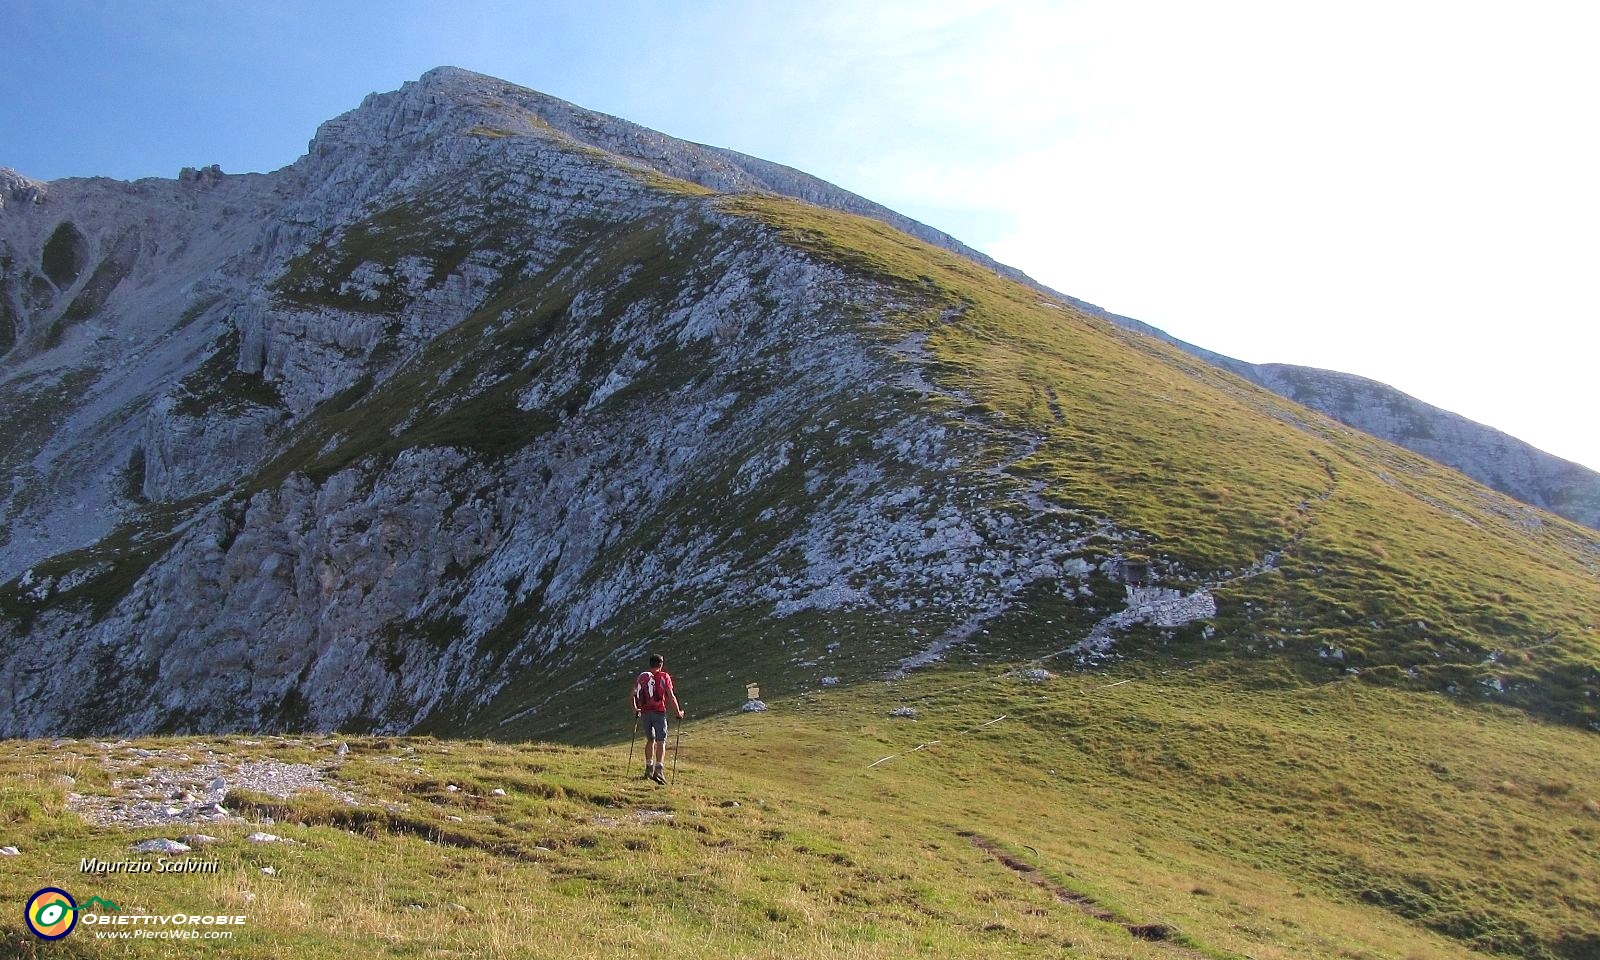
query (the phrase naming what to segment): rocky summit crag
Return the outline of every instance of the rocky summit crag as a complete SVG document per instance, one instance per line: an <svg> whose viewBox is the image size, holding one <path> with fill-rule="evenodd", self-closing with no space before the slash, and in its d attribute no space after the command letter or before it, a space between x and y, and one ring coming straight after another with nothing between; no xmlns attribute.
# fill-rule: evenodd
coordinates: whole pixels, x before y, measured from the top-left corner
<svg viewBox="0 0 1600 960"><path fill-rule="evenodd" d="M0 179L0 403L9 423L0 551L0 736L212 729L466 730L595 738L587 724L646 647L666 650L710 704L736 705L752 672L766 667L770 695L907 670L950 656L1094 658L1188 645L1191 655L1275 657L1298 668L1489 697L1582 724L1599 722L1600 539L1116 327L934 231L799 172L723 150L689 144L480 75L444 67L323 125L299 162L268 175L186 169L176 181Z"/></svg>

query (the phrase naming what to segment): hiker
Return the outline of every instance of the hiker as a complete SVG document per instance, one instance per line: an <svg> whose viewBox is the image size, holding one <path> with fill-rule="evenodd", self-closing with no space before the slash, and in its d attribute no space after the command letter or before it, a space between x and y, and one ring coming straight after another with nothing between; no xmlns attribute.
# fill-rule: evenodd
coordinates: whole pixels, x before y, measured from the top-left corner
<svg viewBox="0 0 1600 960"><path fill-rule="evenodd" d="M675 695L672 678L664 669L664 659L658 654L649 657L649 669L637 676L632 692L632 705L636 716L642 719L647 738L645 754L646 759L645 778L664 785L663 763L667 736L667 708L668 700L679 721L685 717Z"/></svg>

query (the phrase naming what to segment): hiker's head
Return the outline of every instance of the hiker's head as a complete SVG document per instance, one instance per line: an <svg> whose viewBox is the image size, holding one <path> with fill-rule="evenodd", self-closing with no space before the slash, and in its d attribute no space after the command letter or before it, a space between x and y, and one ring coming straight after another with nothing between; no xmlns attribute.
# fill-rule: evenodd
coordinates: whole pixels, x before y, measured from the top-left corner
<svg viewBox="0 0 1600 960"><path fill-rule="evenodd" d="M651 655L649 659L649 665L651 669L660 669L664 664L664 660L662 656L658 655Z"/></svg>

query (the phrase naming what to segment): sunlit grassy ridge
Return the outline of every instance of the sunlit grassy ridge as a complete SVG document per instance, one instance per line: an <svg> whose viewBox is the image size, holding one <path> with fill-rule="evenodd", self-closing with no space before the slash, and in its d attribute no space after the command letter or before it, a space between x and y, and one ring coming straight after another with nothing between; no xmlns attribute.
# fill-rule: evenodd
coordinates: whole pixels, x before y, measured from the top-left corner
<svg viewBox="0 0 1600 960"><path fill-rule="evenodd" d="M0 839L23 848L0 876L0 898L16 904L47 883L113 900L127 910L222 910L251 916L235 942L207 947L225 956L614 957L669 942L707 957L1098 956L1459 958L1474 948L1515 956L1582 958L1600 948L1600 896L1592 855L1600 830L1600 763L1588 734L1505 710L1347 681L1321 685L1282 684L1255 667L1187 672L1172 663L1152 662L1035 683L987 669L951 668L916 678L776 702L767 714L720 717L689 726L675 787L660 788L630 778L626 740L595 749L419 739L355 739L342 761L324 740L143 740L108 752L126 758L129 746L308 762L363 801L353 808L310 793L285 802L234 792L231 807L277 821L265 829L301 842L295 846L246 844L251 825L220 829L218 876L82 876L78 858L120 859L130 843L184 829L99 830L62 811L65 789L51 779L69 772L85 794L111 790L95 744L10 744L4 752ZM156 956L171 945L97 945L84 927L48 952L63 956ZM11 946L29 949L17 913L0 919ZM903 704L920 710L915 721L887 716Z"/></svg>
<svg viewBox="0 0 1600 960"><path fill-rule="evenodd" d="M1239 651L1330 663L1392 681L1500 700L1583 724L1600 724L1600 544L1591 531L1523 506L1411 453L1351 430L1153 341L1087 316L874 221L775 198L740 197L723 201L725 208L772 225L789 242L869 276L900 285L910 304L890 335L925 332L940 382L973 398L977 411L1043 439L1035 451L1009 469L1045 481L1044 495L1087 516L1105 516L1148 537L1148 550L1180 584L1214 583L1220 602L1216 641L1190 647L1197 654ZM1248 579L1236 575L1270 556L1278 568Z"/></svg>
<svg viewBox="0 0 1600 960"><path fill-rule="evenodd" d="M988 466L1041 484L1040 495L1094 523L1107 518L1125 539L1089 545L1084 558L1096 563L1116 555L1153 560L1163 586L1213 589L1220 606L1207 637L1199 625L1172 635L1138 630L1118 643L1124 655L1176 641L1193 657L1270 656L1317 677L1354 669L1370 679L1506 702L1582 725L1600 724L1600 544L1592 532L1511 501L1403 450L1356 433L1161 344L1094 319L875 221L768 197L705 198L658 176L643 181L672 195L664 207L631 223L570 223L571 251L543 272L523 276L513 262L480 310L421 346L380 345L361 380L314 408L256 473L220 495L237 517L247 497L301 473L315 483L351 466L379 472L405 449L450 446L486 463L529 449L574 411L629 343L607 339L582 356L577 386L542 410L523 411L517 396L545 370L521 359L559 333L574 296L604 291L600 330L631 306L700 296L705 278L685 279L719 252L765 241L756 223L815 256L844 266L863 279L861 299L841 307L845 326L889 343L920 333L943 398L879 392L806 412L817 425L840 421L864 444L887 423L936 411L993 439ZM625 611L583 641L516 677L489 711L470 688L427 720L426 729L589 740L608 732L586 723L601 659L650 635L729 699L757 665L782 694L802 651L841 641L844 679L876 675L966 615L919 612L919 621L875 609L831 610L823 623L775 622L769 605L710 612L682 630L662 631L670 612L646 605ZM339 284L355 263L425 254L445 271L476 249L502 245L514 216L498 207L471 228L447 226L448 211L477 202L477 194L457 183L431 199L382 210L297 258L275 289L289 304L349 306ZM797 471L749 497L735 493L733 461L689 495L666 499L605 562L652 551L673 531L702 528L749 537L752 554L779 550L810 499ZM78 585L36 602L15 581L0 593L0 608L24 630L42 607L78 607L101 619L167 549L180 516L207 505L209 497L158 510L98 545L38 564L38 574L79 574ZM1094 602L1013 622L1000 656L1057 650L1121 603L1120 586L1097 575ZM663 351L612 403L644 397L666 403L713 360L682 346ZM483 641L479 658L495 662L539 631L537 603L516 609ZM272 392L236 371L195 403L269 402ZM458 620L443 614L384 626L388 638L415 633L440 646L460 631ZM998 482L967 465L935 480L968 487ZM665 225L677 218L693 226L691 241L667 242ZM841 473L856 451L837 445L823 466ZM533 699L543 708L524 725L500 726ZM749 644L749 637L789 633L786 649ZM1021 597L1014 615L1049 606L1051 597ZM121 706L110 704L86 723L112 724ZM738 386L754 395L767 387L755 373ZM280 712L282 726L298 724L293 702Z"/></svg>

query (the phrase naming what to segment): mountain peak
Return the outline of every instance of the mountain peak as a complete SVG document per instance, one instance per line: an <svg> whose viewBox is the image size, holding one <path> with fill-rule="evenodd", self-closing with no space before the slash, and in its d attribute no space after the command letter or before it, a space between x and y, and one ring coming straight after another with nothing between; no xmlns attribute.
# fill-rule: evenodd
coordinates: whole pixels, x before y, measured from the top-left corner
<svg viewBox="0 0 1600 960"><path fill-rule="evenodd" d="M426 84L445 83L460 81L481 81L504 82L485 74L452 65L440 65L423 73L417 82Z"/></svg>
<svg viewBox="0 0 1600 960"><path fill-rule="evenodd" d="M4 208L8 202L37 202L45 193L47 188L44 183L32 179L9 167L0 168L0 209Z"/></svg>
<svg viewBox="0 0 1600 960"><path fill-rule="evenodd" d="M667 135L460 68L440 68L328 122L293 170L208 184L58 181L48 210L16 204L0 222L0 414L24 428L0 455L15 479L0 498L0 672L0 734L185 726L548 731L597 699L612 666L657 637L720 698L739 702L752 664L796 693L800 684L910 670L944 656L1099 656L1111 652L1287 658L1317 677L1363 672L1597 724L1593 674L1595 536L1505 501L1420 459L1354 436L1267 393L949 254L986 262L948 237L797 170ZM83 644L116 653L117 672L94 685L28 664L64 662Z"/></svg>
<svg viewBox="0 0 1600 960"><path fill-rule="evenodd" d="M394 161L375 161L374 154L436 149L454 155L495 142L489 149L518 149L518 142L531 138L547 145L552 139L577 149L602 152L623 166L693 183L717 193L758 193L785 196L832 209L876 219L917 238L960 255L992 271L1055 296L1019 270L1000 263L945 233L803 171L728 149L681 140L618 117L594 111L514 83L455 66L439 66L393 91L368 95L359 107L323 124L309 146L308 159L350 153L364 166L388 173L348 170L345 180L359 175L368 183L390 176L405 180Z"/></svg>

